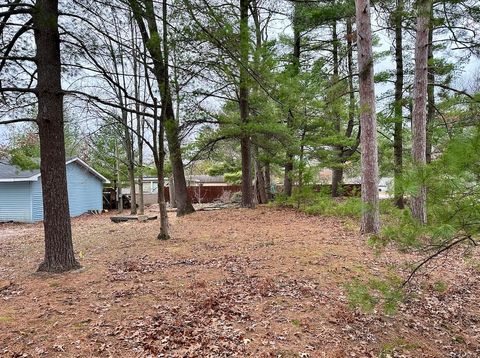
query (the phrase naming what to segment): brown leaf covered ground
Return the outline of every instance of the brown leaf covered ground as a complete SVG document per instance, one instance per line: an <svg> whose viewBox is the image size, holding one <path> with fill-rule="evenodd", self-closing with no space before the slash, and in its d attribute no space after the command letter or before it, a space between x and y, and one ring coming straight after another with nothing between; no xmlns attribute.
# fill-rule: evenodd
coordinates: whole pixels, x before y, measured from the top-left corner
<svg viewBox="0 0 480 358"><path fill-rule="evenodd" d="M293 211L261 208L254 210L233 209L198 213L182 218L171 218L172 241L157 242L158 221L113 224L107 215L82 217L73 220L74 243L77 255L84 269L63 275L34 274L43 254L41 225L0 224L0 356L11 357L378 357L480 357L480 270L470 261L448 258L413 289L414 293L392 318L378 312L367 314L349 308L344 284L351 280L386 271L390 263L406 259L392 250L377 258L352 224L338 219L308 216ZM439 280L445 284L440 291L433 283Z"/></svg>

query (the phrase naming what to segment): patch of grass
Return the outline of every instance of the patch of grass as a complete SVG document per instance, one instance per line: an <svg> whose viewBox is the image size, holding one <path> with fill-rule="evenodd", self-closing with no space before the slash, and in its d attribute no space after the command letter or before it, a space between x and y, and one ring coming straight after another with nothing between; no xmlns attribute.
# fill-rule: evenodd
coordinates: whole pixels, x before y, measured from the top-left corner
<svg viewBox="0 0 480 358"><path fill-rule="evenodd" d="M349 303L352 308L357 308L357 307L366 312L372 312L378 302L378 298L372 295L367 285L364 284L358 281L354 281L354 282L347 284L346 287Z"/></svg>
<svg viewBox="0 0 480 358"><path fill-rule="evenodd" d="M404 297L403 292L399 283L399 278L393 275L389 275L384 279L372 278L365 282L361 282L360 280L354 280L345 286L350 306L354 308L359 308L367 313L372 312L375 307L380 306L386 315L391 315L395 314L399 303L401 303Z"/></svg>
<svg viewBox="0 0 480 358"><path fill-rule="evenodd" d="M353 217L358 218L361 216L362 204L360 198L351 198L336 200L326 197L322 196L318 196L313 203L300 208L303 211L308 214L315 215L320 215L342 217Z"/></svg>
<svg viewBox="0 0 480 358"><path fill-rule="evenodd" d="M419 345L417 343L409 342L400 336L399 338L394 339L394 340L383 344L380 352L379 357L384 358L391 356L393 353L401 351L409 351L414 350L419 348Z"/></svg>
<svg viewBox="0 0 480 358"><path fill-rule="evenodd" d="M296 327L300 327L301 325L301 324L300 320L296 319L292 319L291 321L292 325Z"/></svg>
<svg viewBox="0 0 480 358"><path fill-rule="evenodd" d="M86 328L89 324L92 321L89 319L86 320L78 322L72 324L72 327L77 330L82 330Z"/></svg>
<svg viewBox="0 0 480 358"><path fill-rule="evenodd" d="M469 258L466 261L467 265L478 271L480 271L480 261L479 259Z"/></svg>
<svg viewBox="0 0 480 358"><path fill-rule="evenodd" d="M432 286L433 290L440 293L444 293L447 291L448 287L446 283L442 281L435 281Z"/></svg>
<svg viewBox="0 0 480 358"><path fill-rule="evenodd" d="M0 316L0 323L8 323L14 320L13 319L13 318L9 316Z"/></svg>
<svg viewBox="0 0 480 358"><path fill-rule="evenodd" d="M274 356L276 357L289 358L297 358L299 357L298 353L294 352L290 350L277 350L274 352Z"/></svg>
<svg viewBox="0 0 480 358"><path fill-rule="evenodd" d="M294 192L290 198L282 194L277 195L275 205L282 207L292 207L311 215L318 215L342 217L348 217L357 219L361 217L362 209L363 205L360 197L352 197L332 198L327 193L315 192L310 188L304 188L302 191ZM397 217L401 217L402 211L396 208L392 200L380 200L380 214L384 217L386 222L395 222Z"/></svg>

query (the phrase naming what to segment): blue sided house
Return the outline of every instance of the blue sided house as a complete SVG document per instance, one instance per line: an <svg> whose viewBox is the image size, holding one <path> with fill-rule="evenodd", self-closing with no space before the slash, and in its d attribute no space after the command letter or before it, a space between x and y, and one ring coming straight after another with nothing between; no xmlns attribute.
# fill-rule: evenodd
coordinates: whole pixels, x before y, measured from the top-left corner
<svg viewBox="0 0 480 358"><path fill-rule="evenodd" d="M43 206L40 170L22 170L6 161L0 159L0 222L22 222L31 223L43 220ZM78 216L90 211L101 211L103 206L102 200L103 184L109 181L79 158L74 158L66 161L69 208L71 217Z"/></svg>

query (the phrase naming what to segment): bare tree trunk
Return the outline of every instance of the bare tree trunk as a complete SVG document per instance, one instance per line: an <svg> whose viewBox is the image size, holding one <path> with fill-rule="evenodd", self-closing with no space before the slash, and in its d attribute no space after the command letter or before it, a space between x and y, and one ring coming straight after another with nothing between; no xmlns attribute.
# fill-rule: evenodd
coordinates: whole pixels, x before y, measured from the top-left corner
<svg viewBox="0 0 480 358"><path fill-rule="evenodd" d="M122 120L124 132L124 146L126 151L127 157L127 165L128 175L130 187L131 207L130 209L131 215L136 215L137 213L136 195L135 178L135 168L133 152L133 145L130 133L130 127L127 122L128 118L128 113L124 110L122 110Z"/></svg>
<svg viewBox="0 0 480 358"><path fill-rule="evenodd" d="M249 120L249 105L248 100L249 95L248 80L248 74L246 68L248 66L249 50L248 8L249 0L240 0L240 85L239 95L240 105L240 114L242 125L246 125ZM241 142L242 177L242 207L254 208L252 182L251 153L251 143L249 133L242 133Z"/></svg>
<svg viewBox="0 0 480 358"><path fill-rule="evenodd" d="M120 105L122 107L121 116L118 120L122 126L120 133L122 139L122 143L126 153L127 168L131 199L131 213L132 215L136 214L136 201L134 164L132 139L130 133L130 127L128 121L128 112L124 109L127 104L126 97L124 100L124 95L121 90L114 88L115 92ZM118 56L112 41L109 41L109 50L114 66L114 73L116 81L119 85L123 82L123 87L126 87L125 71L124 58L121 52ZM117 25L115 29L117 36L119 36ZM123 210L123 198L122 203L121 210ZM120 64L121 70L117 69Z"/></svg>
<svg viewBox="0 0 480 358"><path fill-rule="evenodd" d="M115 162L116 184L117 206L117 210L119 213L123 212L123 203L122 186L121 179L120 166L120 162L118 146L116 138L115 139Z"/></svg>
<svg viewBox="0 0 480 358"><path fill-rule="evenodd" d="M433 46L433 21L430 21L428 47L428 58L427 62L428 72L428 84L427 91L428 95L427 116L427 124L426 131L427 129L426 146L426 162L431 163L432 159L433 133L435 114L435 93L434 89L435 77L435 69L433 63L434 59Z"/></svg>
<svg viewBox="0 0 480 358"><path fill-rule="evenodd" d="M426 109L427 101L428 73L428 51L429 27L431 7L431 0L419 0L417 4L417 22L415 52L415 67L412 120L412 152L413 162L419 170L426 164L426 125L427 113ZM426 224L427 220L426 205L426 188L422 183L419 192L411 197L411 206L413 217L422 224Z"/></svg>
<svg viewBox="0 0 480 358"><path fill-rule="evenodd" d="M154 121L160 125L154 125L154 135L157 135L156 130L158 127L158 138L154 139L154 147L157 149L153 155L155 161L155 165L157 169L158 191L158 206L160 213L160 232L157 237L160 240L166 240L170 239L170 231L168 223L168 218L167 205L165 201L165 130L164 126L165 114L162 109L162 117L159 124L157 117L157 99L154 98L155 109L154 107L155 115Z"/></svg>
<svg viewBox="0 0 480 358"><path fill-rule="evenodd" d="M134 86L136 102L135 103L137 127L137 135L138 157L138 187L139 191L138 196L138 215L144 215L144 197L143 174L143 149L144 127L144 119L142 115L140 115L140 106L138 102L140 99L140 84L139 82L140 74L138 70L138 64L136 48L137 49L135 27L132 21L131 27L132 39L132 46L134 50L133 57Z"/></svg>
<svg viewBox="0 0 480 358"><path fill-rule="evenodd" d="M170 206L172 208L176 208L175 189L175 185L173 176L172 174L169 178L169 188Z"/></svg>
<svg viewBox="0 0 480 358"><path fill-rule="evenodd" d="M299 4L295 3L294 15L293 22L294 42L293 55L293 71L292 75L297 76L300 72L301 40L301 33L299 27L299 12L298 8ZM291 149L287 147L286 160L284 166L284 193L288 196L292 195L293 184L294 156ZM287 126L293 131L295 130L293 114L291 110L289 110L287 121Z"/></svg>
<svg viewBox="0 0 480 358"><path fill-rule="evenodd" d="M266 204L267 202L267 194L265 189L265 185L263 171L260 162L258 158L259 157L259 153L258 146L254 146L255 162L255 168L256 186L257 202L260 204Z"/></svg>
<svg viewBox="0 0 480 358"><path fill-rule="evenodd" d="M353 37L352 20L349 16L346 21L346 28L347 34L346 38L347 42L347 58L348 80L349 99L348 112L348 123L345 131L345 135L348 139L352 137L355 124L355 114L356 108L355 91L353 79L355 75L353 68ZM361 126L359 125L356 141L351 147L346 147L342 146L339 158L339 162L342 166L333 171L332 186L332 196L339 194L339 190L343 181L343 177L344 173L343 166L347 160L356 152L360 143Z"/></svg>
<svg viewBox="0 0 480 358"><path fill-rule="evenodd" d="M158 236L158 240L167 240L170 238L169 231L168 214L165 199L165 195L164 190L165 186L164 177L164 164L165 160L164 141L164 125L165 115L166 114L162 113L162 120L160 124L159 132L158 145L159 150L158 153L157 173L158 185L158 199L160 215L160 232Z"/></svg>
<svg viewBox="0 0 480 358"><path fill-rule="evenodd" d="M251 8L252 16L255 27L255 50L253 56L253 64L255 71L260 71L261 63L262 37L262 33L260 17L260 12L257 0L251 0ZM267 195L265 187L265 180L261 163L259 156L259 148L256 144L252 146L254 151L255 179L255 198L257 203L262 204L267 203ZM258 93L258 86L254 85L252 89L256 93Z"/></svg>
<svg viewBox="0 0 480 358"><path fill-rule="evenodd" d="M395 92L395 96L394 113L395 117L394 130L394 198L395 204L398 208L403 209L404 205L403 186L402 182L403 174L403 89L404 81L403 58L403 42L402 25L404 6L404 0L397 0L397 3L395 13L393 14L395 27L395 55L396 69Z"/></svg>
<svg viewBox="0 0 480 358"><path fill-rule="evenodd" d="M343 146L339 145L335 147L337 159L336 167L333 168L332 173L332 197L338 197L340 194L339 190L341 186L343 179ZM333 87L337 83L339 76L339 63L338 46L337 23L334 19L332 26L333 59L333 74L332 81ZM340 114L336 109L335 103L333 105L334 109L332 114L333 114L334 127L336 132L340 135L341 131L341 118ZM334 103L336 99L332 99Z"/></svg>
<svg viewBox="0 0 480 358"><path fill-rule="evenodd" d="M284 194L291 197L292 193L293 186L292 179L294 166L293 164L293 160L294 156L292 154L288 153L287 152L287 157L286 161L284 165Z"/></svg>
<svg viewBox="0 0 480 358"><path fill-rule="evenodd" d="M332 171L332 194L331 192L332 197L339 197L341 194L343 178L343 168L334 168Z"/></svg>
<svg viewBox="0 0 480 358"><path fill-rule="evenodd" d="M251 156L250 141L248 137L241 138L241 146L242 168L242 206L248 208L254 208L253 198L252 179Z"/></svg>
<svg viewBox="0 0 480 358"><path fill-rule="evenodd" d="M36 55L37 69L37 82L36 93L38 100L38 107L37 122L39 129L41 164L41 176L44 214L45 252L44 260L40 265L37 271L56 272L64 272L81 267L74 257L69 208L66 169L63 109L63 95L61 83L60 39L58 29L58 0L37 0L33 14L34 36L37 49Z"/></svg>
<svg viewBox="0 0 480 358"><path fill-rule="evenodd" d="M144 192L143 169L143 139L142 139L144 135L143 120L140 116L137 116L137 120L139 123L137 127L139 135L138 138L138 180L137 178L138 184L139 193L138 200L138 215L144 215Z"/></svg>
<svg viewBox="0 0 480 358"><path fill-rule="evenodd" d="M271 201L273 198L271 186L271 177L270 164L271 163L267 162L265 164L265 169L264 173L265 177L265 188L267 196L267 202Z"/></svg>
<svg viewBox="0 0 480 358"><path fill-rule="evenodd" d="M348 139L352 137L355 124L355 114L356 108L355 91L353 79L354 78L353 59L353 37L352 20L349 16L346 21L347 39L347 58L348 80L349 99L348 112L348 121L345 135ZM355 144L351 148L342 147L341 156L341 164L343 165L356 151L360 143L361 126L359 124L359 127ZM332 175L337 176L333 181L337 186L336 188L332 187L333 192L337 191L343 182L344 171L342 166L338 171L334 171Z"/></svg>
<svg viewBox="0 0 480 358"><path fill-rule="evenodd" d="M348 118L349 118L346 131L346 135L349 139L352 136L355 122L355 111L356 107L355 96L354 80L353 57L353 38L352 19L349 17L346 22L347 36L347 58L348 78L349 100ZM358 136L356 147L349 153L344 153L344 159L355 152L358 146L359 142L359 138Z"/></svg>
<svg viewBox="0 0 480 358"><path fill-rule="evenodd" d="M128 0L136 22L140 30L144 44L148 50L153 61L154 73L157 80L162 99L162 108L165 112L165 133L168 144L170 160L175 181L175 185L177 208L177 215L180 216L188 214L195 211L188 194L182 158L179 128L175 115L170 88L168 70L168 53L167 32L163 30L163 41L154 41L160 38L160 36L156 22L155 11L153 0L144 0L145 8L145 12L138 0ZM165 28L167 23L166 12L163 21ZM146 20L148 27L148 31L145 25L144 20Z"/></svg>
<svg viewBox="0 0 480 358"><path fill-rule="evenodd" d="M370 4L369 0L356 0L356 11L358 55L360 104L361 137L362 197L363 207L361 229L362 233L378 233L380 227L379 212L378 171L377 134L375 103L372 39L370 11Z"/></svg>
<svg viewBox="0 0 480 358"><path fill-rule="evenodd" d="M305 145L304 143L306 134L306 129L304 125L302 123L301 134L301 141L299 157L298 178L298 185L299 189L302 189L304 184L304 176L303 178L304 173L304 169Z"/></svg>

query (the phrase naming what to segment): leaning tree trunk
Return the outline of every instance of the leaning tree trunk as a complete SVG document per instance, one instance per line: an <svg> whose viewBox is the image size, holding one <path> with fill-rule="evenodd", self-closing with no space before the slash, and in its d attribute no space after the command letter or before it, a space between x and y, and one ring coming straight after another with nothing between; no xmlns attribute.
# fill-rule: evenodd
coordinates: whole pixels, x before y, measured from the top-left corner
<svg viewBox="0 0 480 358"><path fill-rule="evenodd" d="M247 70L249 54L249 40L248 17L248 10L249 0L240 0L240 89L239 102L241 122L243 127L247 126L249 119L249 106L248 99L249 95L248 82L248 75ZM242 171L242 207L254 208L252 184L251 147L251 143L250 136L247 130L244 128L241 136L241 149Z"/></svg>
<svg viewBox="0 0 480 358"><path fill-rule="evenodd" d="M428 41L429 37L429 26L431 7L431 0L419 0L417 7L417 22L415 52L415 63L414 86L413 101L412 124L412 152L413 162L419 172L426 163L426 121L427 113L426 109L427 101L428 73L428 51L429 45ZM426 186L421 182L419 191L411 199L412 216L422 224L426 224L427 220L426 205Z"/></svg>
<svg viewBox="0 0 480 358"><path fill-rule="evenodd" d="M156 21L155 9L153 0L129 0L129 4L140 31L144 44L148 51L153 61L153 71L157 80L162 99L162 108L165 112L165 131L175 184L177 211L178 216L186 215L195 211L188 193L186 182L182 157L180 137L180 128L175 116L170 87L170 83L168 69L168 51L167 32L163 31L162 41L158 40L161 38ZM163 21L165 29L167 22L166 11L164 11ZM148 26L145 26L145 20Z"/></svg>
<svg viewBox="0 0 480 358"><path fill-rule="evenodd" d="M395 118L394 127L394 198L395 204L398 208L403 209L404 205L403 186L402 182L403 172L403 89L404 81L403 58L403 43L402 24L404 5L404 0L397 0L397 6L394 14L395 32L395 55L396 69L395 92L394 114Z"/></svg>
<svg viewBox="0 0 480 358"><path fill-rule="evenodd" d="M169 42L168 44L167 0L162 0L162 10L163 18L162 22L163 28L163 43L164 69L162 104L162 111L163 127L165 131L169 148L169 152L175 184L174 188L176 192L175 198L177 205L177 216L182 216L191 213L195 211L191 202L191 199L188 193L183 164L182 157L179 125L175 116L170 86L169 65Z"/></svg>
<svg viewBox="0 0 480 358"><path fill-rule="evenodd" d="M370 11L370 4L369 0L356 0L356 11L358 55L359 79L360 106L361 138L362 196L363 207L361 229L362 233L377 233L380 227L379 216L378 170L377 133L375 105L374 77L373 62L372 39Z"/></svg>
<svg viewBox="0 0 480 358"><path fill-rule="evenodd" d="M63 96L61 82L60 39L58 29L58 0L37 0L33 14L34 32L35 43L37 48L36 58L37 66L37 82L36 93L38 100L38 107L37 122L39 129L41 165L41 176L43 200L45 243L45 258L37 270L49 272L64 272L81 267L74 257L68 198L66 170L63 107Z"/></svg>
<svg viewBox="0 0 480 358"><path fill-rule="evenodd" d="M176 206L177 210L177 216L181 216L189 214L195 211L192 204L191 199L188 193L182 158L181 147L179 136L179 127L174 117L173 106L171 100L167 101L162 101L162 105L164 105L166 110L165 127L166 136L169 150L170 161L172 165L172 169L175 186L174 184Z"/></svg>

